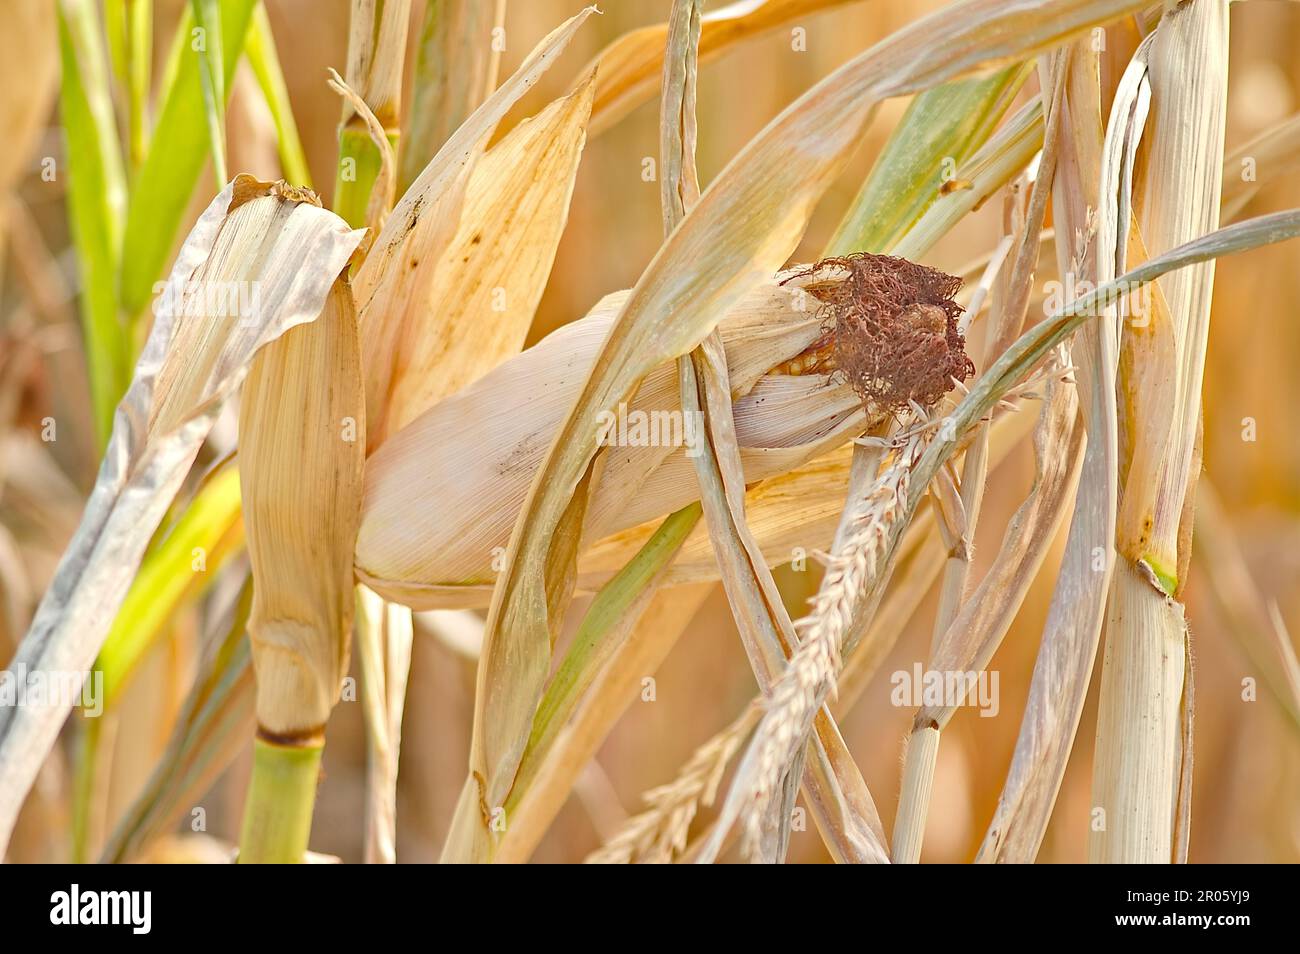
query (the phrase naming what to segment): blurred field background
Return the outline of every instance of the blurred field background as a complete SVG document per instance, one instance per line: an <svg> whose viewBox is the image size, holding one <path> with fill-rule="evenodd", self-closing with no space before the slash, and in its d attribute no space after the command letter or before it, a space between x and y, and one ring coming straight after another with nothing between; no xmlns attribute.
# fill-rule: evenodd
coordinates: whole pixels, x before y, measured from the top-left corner
<svg viewBox="0 0 1300 954"><path fill-rule="evenodd" d="M23 43L30 62L18 91L49 118L34 143L6 141L0 161L18 201L5 208L0 307L0 662L8 660L71 533L97 466L75 310L76 291L61 180L42 181L41 160L64 151L57 110L54 36ZM1213 486L1255 585L1297 633L1300 617L1300 255L1293 242L1219 262L1205 386L1205 495ZM1247 649L1250 623L1215 594L1232 582L1210 579L1199 556L1185 594L1192 631L1198 706L1191 862L1300 862L1300 727L1276 701ZM703 585L676 591L700 608L656 678L655 702L633 702L534 856L538 862L578 862L638 806L642 791L670 780L687 757L750 700L755 686L720 587ZM566 232L529 341L584 314L602 295L634 283L661 241L658 183L642 181L642 157L657 155L658 107L650 102L587 142ZM701 68L699 94L699 166L704 185L781 109L820 78L885 35L942 4L894 0L865 0L835 7L743 44ZM1001 673L1001 711L990 720L967 708L954 719L941 747L923 861L970 861L992 814L1010 759L1056 570L1050 556L992 667ZM473 703L474 661L418 629L403 734L397 827L399 861L435 861L464 778ZM326 67L343 68L347 40L348 0L268 0L267 6L316 187L328 206L337 146L339 98L325 86ZM1233 5L1228 152L1300 107L1300 7L1284 2ZM155 652L115 722L109 817L129 804L161 752L193 667L201 613L191 610L172 644ZM888 674L924 659L935 610L932 593L842 728L887 825L896 810L902 744L913 712L890 705ZM349 862L361 860L365 757L359 706L342 704L332 717L311 847ZM609 0L513 113L503 129L560 95L602 47L629 29L665 20L669 0ZM1040 862L1085 860L1097 674ZM279 178L274 132L246 65L241 65L229 112L230 171ZM809 260L822 247L908 101L892 100L879 110L867 141L819 208L795 261ZM1027 444L992 475L976 545L975 574L980 574L1033 475ZM509 0L501 75L508 75L546 31L584 6L581 0ZM941 242L925 263L955 272L994 246L1000 234L1000 202L992 201ZM203 800L208 835L233 841L248 771L245 755ZM65 854L56 800L45 817L25 815L11 853L12 860L56 860ZM1247 214L1300 206L1300 181L1286 176L1259 191ZM816 589L816 563L777 573L789 605L797 609ZM161 61L183 2L158 0L155 16L155 59ZM815 831L793 834L790 861L827 860ZM205 171L192 202L194 216L207 204L213 176ZM42 420L58 420L58 441L41 442ZM792 50L792 26L806 30L806 51ZM1246 678L1258 681L1258 701L1242 701ZM1046 255L1039 282L1054 276ZM52 766L41 784L59 786ZM1253 419L1256 440L1242 438Z"/></svg>

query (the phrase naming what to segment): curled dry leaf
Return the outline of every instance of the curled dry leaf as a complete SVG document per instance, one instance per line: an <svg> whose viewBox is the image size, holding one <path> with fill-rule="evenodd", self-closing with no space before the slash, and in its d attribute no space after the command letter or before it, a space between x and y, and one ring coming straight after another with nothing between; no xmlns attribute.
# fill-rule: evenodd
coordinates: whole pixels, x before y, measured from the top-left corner
<svg viewBox="0 0 1300 954"><path fill-rule="evenodd" d="M300 740L320 735L337 698L349 657L354 588L351 561L358 524L365 442L359 342L355 307L347 280L337 278L316 321L293 329L256 355L241 400L239 470L254 593L248 629L257 684L258 731L273 738Z"/></svg>
<svg viewBox="0 0 1300 954"><path fill-rule="evenodd" d="M82 521L14 661L15 666L82 673L88 670L119 607L149 540L188 471L223 402L242 381L256 352L294 326L315 320L335 279L362 237L334 215L320 208L313 193L238 175L199 218L178 255L132 384L115 415L112 437ZM19 806L69 710L67 706L5 708L0 713L0 761L8 767L0 787L0 848L6 843ZM242 315L238 304L240 291L254 304Z"/></svg>

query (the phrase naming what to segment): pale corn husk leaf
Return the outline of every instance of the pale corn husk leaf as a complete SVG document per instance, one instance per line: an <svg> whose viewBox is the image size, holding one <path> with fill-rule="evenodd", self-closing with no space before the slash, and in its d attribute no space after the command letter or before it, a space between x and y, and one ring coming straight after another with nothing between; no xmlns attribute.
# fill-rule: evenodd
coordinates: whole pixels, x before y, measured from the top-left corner
<svg viewBox="0 0 1300 954"><path fill-rule="evenodd" d="M334 285L316 322L293 329L257 356L251 368L241 403L239 468L245 525L255 593L248 629L257 684L256 710L260 731L279 737L300 739L320 735L336 700L347 668L354 595L351 565L359 516L365 442L359 332L350 287L342 277Z"/></svg>
<svg viewBox="0 0 1300 954"><path fill-rule="evenodd" d="M1218 228L1226 125L1228 4L1225 0L1195 0L1167 14L1156 34L1149 65L1153 96L1146 141L1149 147L1138 218L1148 252L1155 255ZM1153 512L1154 525L1148 551L1157 558L1175 554L1171 570L1176 576L1178 537L1184 498L1194 484L1191 464L1200 415L1200 398L1215 263L1211 262L1172 273L1157 280L1173 317L1180 370L1168 459L1160 466L1160 497L1169 502Z"/></svg>
<svg viewBox="0 0 1300 954"><path fill-rule="evenodd" d="M428 291L428 316L422 326L407 325L408 336L398 344L399 369L393 376L385 425L392 434L440 399L463 388L522 347L545 286L568 215L569 204L584 143L593 87L591 77L573 93L550 104L540 114L520 124L482 156L469 179L457 231L442 253ZM376 435L371 444L382 444L383 435Z"/></svg>
<svg viewBox="0 0 1300 954"><path fill-rule="evenodd" d="M595 8L588 8L553 31L534 48L516 73L496 90L446 142L397 203L355 279L355 294L363 324L364 365L366 370L367 414L373 448L389 434L390 405L405 364L414 358L401 350L415 342L421 350L438 348L443 336L428 333L430 310L445 304L430 297L439 265L459 226L465 193L486 143L504 115L548 67ZM416 354L417 364L425 366Z"/></svg>
<svg viewBox="0 0 1300 954"><path fill-rule="evenodd" d="M1167 863L1173 859L1179 768L1180 701L1184 696L1186 621L1176 597L1182 587L1181 558L1189 542L1181 536L1186 501L1195 488L1195 457L1214 268L1209 262L1158 279L1172 320L1154 334L1173 338L1172 382L1141 381L1133 367L1121 367L1120 395L1128 395L1130 384L1149 393L1120 404L1121 432L1148 441L1150 431L1167 434L1160 458L1147 459L1135 453L1126 480L1117 529L1118 566L1112 585L1110 617L1101 680L1092 803L1107 813L1105 830L1091 833L1090 856L1093 861ZM1137 225L1152 255L1215 229L1219 220L1227 100L1228 4L1222 0L1194 0L1167 12L1144 49L1152 102L1144 139L1145 163L1134 185ZM1139 341L1139 358L1159 359L1159 352ZM1129 488L1144 488L1141 504L1130 505ZM1129 342L1142 331L1124 322L1121 332Z"/></svg>
<svg viewBox="0 0 1300 954"><path fill-rule="evenodd" d="M660 179L661 207L665 235L669 234L699 199L701 192L696 163L697 120L696 115L697 77L703 0L674 0L670 13L663 57L659 134L661 174Z"/></svg>
<svg viewBox="0 0 1300 954"><path fill-rule="evenodd" d="M294 326L317 318L333 277L341 270L361 238L335 216L313 204L311 195L239 175L206 209L179 253L168 286L168 305L159 311L130 388L117 411L112 436L86 512L13 664L35 669L86 672L97 653L150 538L184 478L224 399L240 384L256 352ZM67 706L9 708L0 712L0 760L9 768L0 787L0 846L6 843L17 810L67 714ZM214 283L250 283L258 291L257 304L247 318L221 313L180 321L209 288L234 286Z"/></svg>
<svg viewBox="0 0 1300 954"><path fill-rule="evenodd" d="M598 90L593 110L592 133L597 135L613 125L638 106L653 99L659 88L669 28L669 23L661 23L627 32L600 52L593 63L599 70ZM706 62L720 55L732 46L775 29L795 19L851 1L847 0L741 0L713 10L707 10L701 19L699 58Z"/></svg>

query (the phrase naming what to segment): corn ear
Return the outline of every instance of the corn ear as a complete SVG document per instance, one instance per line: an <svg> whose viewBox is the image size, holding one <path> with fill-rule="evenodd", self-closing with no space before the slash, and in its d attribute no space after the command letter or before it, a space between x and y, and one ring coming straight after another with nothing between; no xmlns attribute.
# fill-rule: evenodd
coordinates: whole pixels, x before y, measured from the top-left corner
<svg viewBox="0 0 1300 954"><path fill-rule="evenodd" d="M381 594L423 608L482 605L494 578L493 564L506 544L530 483L627 294L608 295L587 317L565 326L461 392L433 406L371 456L356 560L360 577ZM747 483L782 473L845 441L865 427L860 403L849 387L829 384L823 375L767 374L808 347L820 334L821 322L792 284L763 284L740 303L720 326L735 403L736 426ZM699 497L698 483L686 447L678 446L623 446L617 455L602 455L603 477L589 508L584 538L594 541L680 509ZM668 419L680 409L675 367L669 361L654 369L625 410L624 421ZM530 395L524 413L517 405L521 395Z"/></svg>

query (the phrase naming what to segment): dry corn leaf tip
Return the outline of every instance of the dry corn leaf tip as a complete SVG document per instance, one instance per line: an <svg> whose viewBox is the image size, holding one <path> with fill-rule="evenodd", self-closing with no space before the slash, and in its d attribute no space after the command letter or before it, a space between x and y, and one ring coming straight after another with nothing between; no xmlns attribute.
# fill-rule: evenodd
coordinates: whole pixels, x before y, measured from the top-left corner
<svg viewBox="0 0 1300 954"><path fill-rule="evenodd" d="M901 412L915 403L927 408L935 405L953 386L953 380L964 381L974 373L957 320L963 309L953 299L963 283L960 278L902 258L866 253L855 253L847 256L824 259L790 277L812 279L805 289L822 303L823 337L805 352L834 362L834 373L853 388L867 408L882 412Z"/></svg>

